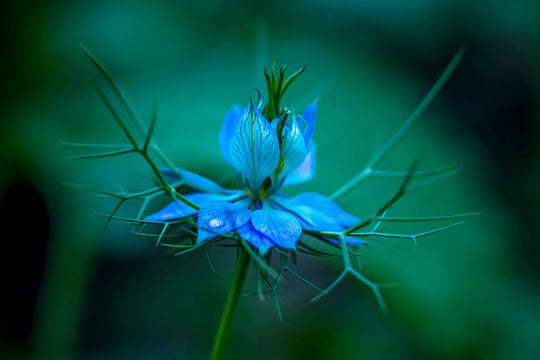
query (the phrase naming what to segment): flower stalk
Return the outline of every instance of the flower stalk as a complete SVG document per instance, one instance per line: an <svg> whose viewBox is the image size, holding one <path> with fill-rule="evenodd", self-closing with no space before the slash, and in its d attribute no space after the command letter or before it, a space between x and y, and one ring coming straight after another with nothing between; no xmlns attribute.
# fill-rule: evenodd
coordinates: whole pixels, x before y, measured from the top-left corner
<svg viewBox="0 0 540 360"><path fill-rule="evenodd" d="M250 261L250 256L245 250L240 250L235 276L227 297L225 305L216 335L210 360L218 360L223 359L225 352L232 324L237 307L239 299L245 280Z"/></svg>

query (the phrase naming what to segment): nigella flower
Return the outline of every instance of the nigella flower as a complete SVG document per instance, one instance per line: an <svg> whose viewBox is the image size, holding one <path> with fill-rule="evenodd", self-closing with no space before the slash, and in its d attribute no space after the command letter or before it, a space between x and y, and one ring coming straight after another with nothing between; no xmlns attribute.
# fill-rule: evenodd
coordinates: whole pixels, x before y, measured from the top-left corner
<svg viewBox="0 0 540 360"><path fill-rule="evenodd" d="M250 101L242 110L235 105L226 116L219 138L221 151L225 159L235 170L240 190L229 190L202 176L180 169L167 169L162 172L170 179L182 179L187 186L198 191L185 195L187 199L200 206L199 211L179 201L173 202L160 211L147 217L148 221L172 221L196 214L198 229L197 244L201 243L221 235L235 232L243 239L258 249L261 254L276 246L282 249L294 249L303 231L315 233L324 231L341 232L360 221L325 196L315 193L302 193L292 198L278 192L283 186L302 183L311 179L315 171L316 153L313 136L317 106L315 102L305 109L301 116L291 111L282 111L280 116L269 122L259 107ZM353 246L364 242L353 237L347 237L346 241ZM337 240L324 238L332 243Z"/></svg>
<svg viewBox="0 0 540 360"><path fill-rule="evenodd" d="M411 239L415 247L418 238L451 228L461 222L414 234L389 233L378 230L386 220L409 222L450 220L479 214L471 213L425 217L389 217L386 212L405 193L423 188L451 174L455 167L450 166L424 171L417 171L417 162L413 162L409 172L377 170L377 167L405 134L442 86L462 58L464 49L459 50L423 100L395 134L375 154L360 172L331 195L331 199L339 199L369 176L403 179L398 191L366 220L362 222L342 209L329 198L315 193L304 193L291 197L280 193L281 187L306 182L314 176L316 153L313 137L317 107L315 102L300 115L288 108L280 106L280 101L289 85L304 71L304 67L285 79L286 65L278 69L276 60L270 72L264 68L269 100L264 104L260 96L257 105L251 101L242 109L234 106L226 116L219 138L221 153L236 172L239 190L231 190L199 175L173 166L153 138L156 121L155 110L148 126L129 104L123 92L96 58L83 45L83 50L107 81L127 112L132 123L145 137L142 143L131 131L101 90L99 94L130 142L127 146L113 146L115 150L72 156L65 159L79 159L100 158L135 153L140 154L153 171L158 184L152 188L136 192L121 191L117 193L91 188L102 196L120 200L111 214L102 214L110 220L116 219L137 225L141 235L155 235L142 233L147 225L162 225L161 233L156 236L158 245L170 224L181 225L182 239L187 233L190 244L162 244L169 247L183 249L179 254L209 245L223 238L232 238L241 245L234 279L225 305L212 352L211 359L223 359L230 328L251 260L256 264L259 278L259 296L268 291L273 292L278 314L281 318L276 288L285 272L292 274L320 292L313 300L317 300L326 294L349 274L371 288L382 310L387 311L380 289L386 284L378 284L366 278L360 271L359 253L348 245L366 244L365 239L372 237ZM340 257L344 267L336 280L323 290L302 277L287 265L287 250L296 250L300 251L317 256ZM321 251L300 240L303 233L319 238L330 243L341 250L341 254ZM114 216L124 202L133 199L144 200L136 218ZM175 200L158 212L141 219L149 202L155 198L165 194ZM272 268L269 255L263 259L254 252L253 247L263 256L272 248L280 249L280 264L279 273ZM62 145L103 148L111 145L67 143ZM169 168L160 171L152 156L158 156ZM409 186L416 177L432 176L429 180ZM195 191L187 194L179 194L177 186L185 186ZM261 288L261 279L269 286L266 290ZM197 233L183 226L192 224ZM192 234L196 235L197 244L192 244Z"/></svg>
<svg viewBox="0 0 540 360"><path fill-rule="evenodd" d="M386 306L379 288L389 285L376 283L366 278L360 271L359 253L352 246L366 243L363 239L375 237L411 240L416 248L418 238L442 231L462 223L457 223L414 234L381 232L385 221L417 222L451 220L479 214L467 213L442 216L414 217L387 216L388 211L398 199L409 192L419 190L456 172L454 165L418 172L416 160L407 172L381 170L377 167L401 139L437 93L461 60L465 48L460 48L426 96L394 135L378 150L361 171L332 194L330 199L317 193L304 193L291 197L280 193L281 187L305 182L313 178L316 160L316 152L313 137L317 107L314 102L299 116L293 110L280 106L280 101L290 84L304 71L304 67L285 79L286 65L278 69L277 59L270 72L264 68L269 100L264 104L259 93L257 105L251 101L242 109L234 106L226 116L219 138L220 149L225 159L235 170L239 186L238 190L227 189L210 180L186 170L175 168L152 137L156 122L156 111L147 125L130 105L121 89L100 62L83 46L84 52L105 78L131 121L129 127L100 89L99 95L128 139L128 145L67 143L62 145L72 147L97 148L113 148L102 152L71 156L63 159L80 159L101 158L136 153L141 155L154 173L157 186L137 192L113 192L77 184L71 186L89 188L101 196L118 199L118 204L110 214L102 214L110 220L115 219L138 225L134 230L142 235L156 236L158 245L170 225L181 225L181 239L187 234L190 244L161 244L169 247L183 249L178 254L204 247L224 238L235 239L242 247L238 253L236 272L223 312L212 352L211 359L222 359L233 319L251 260L256 264L259 280L258 295L272 291L280 318L277 288L283 273L289 273L321 292L312 300L320 299L344 279L346 275L351 275L371 288L382 310L386 312ZM396 193L363 222L341 209L332 199L339 199L357 186L369 176L388 178L402 178L401 185ZM298 251L317 256L342 258L343 268L339 276L324 290L309 282L287 265L288 250L296 250L299 243ZM124 202L134 199L144 200L135 218L114 216ZM341 253L320 251L301 239L303 232L333 244ZM169 195L174 201L153 215L142 218L149 202L161 195ZM279 249L280 261L279 274L271 265L270 256L260 257L273 248ZM162 229L159 235L142 233L146 225L161 225ZM176 188L185 186L195 191L182 195ZM158 157L168 168L161 171L153 156ZM144 137L143 141L129 129L135 126ZM426 180L410 185L418 177L431 177ZM269 286L262 290L260 279ZM197 244L192 244L195 234Z"/></svg>

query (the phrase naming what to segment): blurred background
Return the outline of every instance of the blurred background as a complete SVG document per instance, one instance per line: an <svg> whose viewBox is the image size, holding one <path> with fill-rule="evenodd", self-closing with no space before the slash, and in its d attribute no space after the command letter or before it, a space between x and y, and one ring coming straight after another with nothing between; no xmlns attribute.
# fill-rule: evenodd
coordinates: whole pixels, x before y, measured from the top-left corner
<svg viewBox="0 0 540 360"><path fill-rule="evenodd" d="M310 190L329 195L355 174L416 107L461 44L468 48L465 58L429 109L381 167L386 170L406 170L418 154L424 155L421 170L457 162L464 170L458 175L405 198L390 211L392 216L424 216L476 211L484 213L449 231L419 239L417 252L410 242L373 240L363 262L365 275L377 282L396 282L398 286L383 290L391 315L382 314L369 288L349 278L319 302L308 302L317 292L290 276L279 288L284 321L279 320L271 296L262 302L256 297L242 297L228 347L229 359L357 359L361 358L460 359L540 358L539 216L540 192L540 4L536 1L331 1L200 1L196 3L139 0L125 1L5 1L0 4L2 67L0 107L0 196L2 229L0 358L5 359L207 359L234 269L235 251L216 247L209 251L218 272L214 274L203 251L176 257L149 239L131 234L131 226L114 222L104 231L104 219L90 212L111 212L116 204L61 185L65 180L110 189L142 189L149 185L149 169L138 157L57 162L75 152L55 144L62 142L125 143L125 139L98 96L93 83L105 84L77 45L82 42L107 66L147 121L153 105L158 105L157 141L178 166L218 180L230 172L220 153L217 139L222 120L232 103L244 104L264 83L262 68L278 58L293 70L307 64L307 69L290 90L284 102L301 111L316 98L320 98L315 137L319 150L316 178L310 183L286 189L291 194ZM344 209L365 218L384 203L400 185L396 180L369 179L339 202ZM339 274L340 262L299 256L297 271L323 288ZM442 224L387 224L387 232L421 232ZM244 292L256 291L256 279L250 273ZM123 208L120 214L133 216L137 203ZM153 204L155 210L166 201Z"/></svg>

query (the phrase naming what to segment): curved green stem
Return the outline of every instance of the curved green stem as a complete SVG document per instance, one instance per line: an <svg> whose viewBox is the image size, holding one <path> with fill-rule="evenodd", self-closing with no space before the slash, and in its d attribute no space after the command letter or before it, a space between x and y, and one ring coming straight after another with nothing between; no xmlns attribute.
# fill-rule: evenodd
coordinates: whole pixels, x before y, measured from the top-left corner
<svg viewBox="0 0 540 360"><path fill-rule="evenodd" d="M242 250L240 254L234 279L230 289L222 315L219 325L210 359L213 360L223 359L225 353L225 349L228 341L230 331L240 295L242 290L250 260L250 256L246 251Z"/></svg>
<svg viewBox="0 0 540 360"><path fill-rule="evenodd" d="M368 177L373 175L375 169L386 157L397 144L406 134L415 122L425 110L432 101L453 72L461 60L465 52L465 47L461 46L432 87L412 113L402 125L387 142L375 155L368 163L363 170L332 194L330 195L330 199L337 200L345 195L357 186L361 182Z"/></svg>

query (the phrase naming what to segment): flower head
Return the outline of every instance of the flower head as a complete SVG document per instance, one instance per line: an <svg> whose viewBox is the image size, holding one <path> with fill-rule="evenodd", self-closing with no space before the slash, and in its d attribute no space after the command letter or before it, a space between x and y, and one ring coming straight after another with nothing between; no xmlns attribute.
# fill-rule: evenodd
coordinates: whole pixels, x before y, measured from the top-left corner
<svg viewBox="0 0 540 360"><path fill-rule="evenodd" d="M202 242L234 231L243 239L263 253L276 246L282 249L294 249L303 231L319 232L324 231L340 232L360 221L344 211L335 203L324 196L314 193L302 193L292 198L278 192L282 186L297 184L310 180L314 174L316 155L313 136L317 106L314 102L300 115L288 110L279 111L278 116L270 122L263 114L264 110L250 101L243 109L234 106L226 116L219 137L221 151L226 161L235 169L240 190L225 189L212 181L182 169L166 169L163 174L173 179L181 178L185 184L198 191L186 195L187 199L201 205L198 211L180 202L173 202L159 212L147 217L147 221L170 221L197 214L198 235L197 242ZM354 246L362 241L348 236L347 241Z"/></svg>

